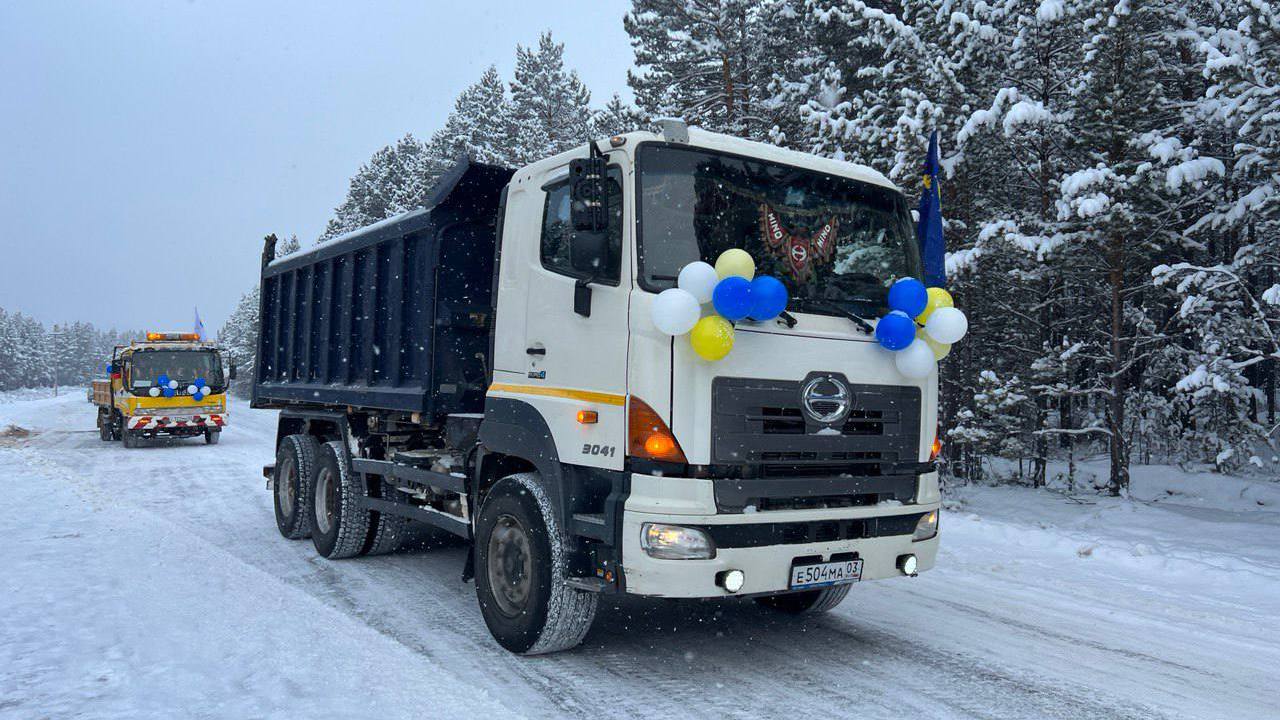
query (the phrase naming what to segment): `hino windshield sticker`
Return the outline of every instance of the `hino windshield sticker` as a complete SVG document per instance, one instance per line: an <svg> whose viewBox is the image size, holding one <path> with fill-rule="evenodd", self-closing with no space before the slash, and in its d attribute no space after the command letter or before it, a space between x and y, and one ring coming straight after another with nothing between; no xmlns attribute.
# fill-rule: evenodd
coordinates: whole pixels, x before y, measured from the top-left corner
<svg viewBox="0 0 1280 720"><path fill-rule="evenodd" d="M807 283L813 279L817 267L830 261L834 254L835 242L839 224L838 218L833 216L810 236L797 231L789 231L783 227L776 211L763 202L760 206L761 220L761 230L766 246L775 254L782 258L787 272L798 285Z"/></svg>

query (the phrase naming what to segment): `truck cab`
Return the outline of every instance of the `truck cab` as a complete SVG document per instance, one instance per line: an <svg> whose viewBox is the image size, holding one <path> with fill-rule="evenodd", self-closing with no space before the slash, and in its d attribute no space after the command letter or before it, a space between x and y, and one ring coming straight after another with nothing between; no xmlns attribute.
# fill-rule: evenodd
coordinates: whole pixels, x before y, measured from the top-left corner
<svg viewBox="0 0 1280 720"><path fill-rule="evenodd" d="M661 133L636 132L600 140L514 171L463 162L441 180L427 206L277 261L264 247L259 355L253 405L280 408L276 463L263 468L274 489L277 527L289 539L310 537L320 555L333 559L390 551L410 519L443 528L471 541L464 578L473 579L484 620L500 645L523 654L574 647L588 632L600 594L621 593L667 598L750 598L782 612L813 613L834 608L858 581L914 576L933 567L938 546L937 377L905 378L871 332L895 280L922 274L905 195L875 170L665 122ZM650 315L657 294L676 285L682 267L740 249L789 290L788 310L773 321L736 323L732 351L716 362L698 356L687 337L660 333Z"/></svg>
<svg viewBox="0 0 1280 720"><path fill-rule="evenodd" d="M686 133L633 133L611 139L606 150L610 220L607 241L598 257L574 258L570 165L586 148L518 170L506 192L498 283L493 380L486 397L486 413L545 425L546 452L579 472L622 473L614 489L615 506L568 517L571 529L606 520L617 524L626 592L666 598L788 592L797 588L794 567L856 556L862 581L915 573L932 567L937 546L938 479L933 457L938 407L936 374L917 382L900 376L890 355L850 315L872 319L887 312L887 287L898 278L921 276L920 261L906 199L886 178L871 169L689 128ZM680 268L695 260L713 262L731 247L748 251L760 269L781 279L791 294L789 318L737 324L733 350L720 362L703 361L684 338L661 334L649 317L658 292L675 286ZM706 547L705 557L667 558L691 551L684 540ZM677 541L670 550L654 549L655 537ZM590 292L588 313L580 308L584 278Z"/></svg>
<svg viewBox="0 0 1280 720"><path fill-rule="evenodd" d="M116 347L107 368L108 378L94 381L91 389L93 400L98 407L97 424L103 441L120 440L126 448L135 448L140 440L161 437L204 437L206 444L216 444L228 420L227 383L236 376L234 366L224 371L221 354L214 344L200 341L198 334L148 332L143 340Z"/></svg>

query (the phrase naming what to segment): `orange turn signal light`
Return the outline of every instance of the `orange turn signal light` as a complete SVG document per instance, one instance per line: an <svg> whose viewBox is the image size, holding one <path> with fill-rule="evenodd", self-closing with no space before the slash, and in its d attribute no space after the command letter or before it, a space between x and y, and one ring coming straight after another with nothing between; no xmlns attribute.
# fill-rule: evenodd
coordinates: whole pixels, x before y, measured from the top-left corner
<svg viewBox="0 0 1280 720"><path fill-rule="evenodd" d="M936 460L940 456L942 449L942 442L939 436L936 435L931 446L930 461Z"/></svg>
<svg viewBox="0 0 1280 720"><path fill-rule="evenodd" d="M576 418L578 423L583 424L594 424L598 422L598 414L596 411L586 410L581 410L577 412Z"/></svg>
<svg viewBox="0 0 1280 720"><path fill-rule="evenodd" d="M664 421L647 403L635 396L630 396L628 414L628 454L634 457L677 463L688 463L678 442Z"/></svg>

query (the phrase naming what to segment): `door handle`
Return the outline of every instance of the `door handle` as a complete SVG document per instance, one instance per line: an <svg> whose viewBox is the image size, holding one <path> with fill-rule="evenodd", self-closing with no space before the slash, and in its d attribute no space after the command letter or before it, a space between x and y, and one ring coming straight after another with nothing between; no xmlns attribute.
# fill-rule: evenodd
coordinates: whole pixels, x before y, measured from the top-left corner
<svg viewBox="0 0 1280 720"><path fill-rule="evenodd" d="M545 347L530 347L525 351L530 355L538 355L545 356L547 352Z"/></svg>

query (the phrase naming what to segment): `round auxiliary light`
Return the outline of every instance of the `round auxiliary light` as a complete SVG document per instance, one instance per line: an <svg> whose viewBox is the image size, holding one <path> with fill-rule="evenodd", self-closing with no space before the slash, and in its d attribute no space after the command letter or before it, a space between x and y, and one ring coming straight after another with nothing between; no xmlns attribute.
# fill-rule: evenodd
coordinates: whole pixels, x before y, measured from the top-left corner
<svg viewBox="0 0 1280 720"><path fill-rule="evenodd" d="M721 583L725 590L731 593L735 593L741 590L745 582L745 574L740 570L735 569L727 571L722 574Z"/></svg>
<svg viewBox="0 0 1280 720"><path fill-rule="evenodd" d="M915 575L917 572L918 561L914 554L908 554L899 557L897 564L900 571L906 575Z"/></svg>

